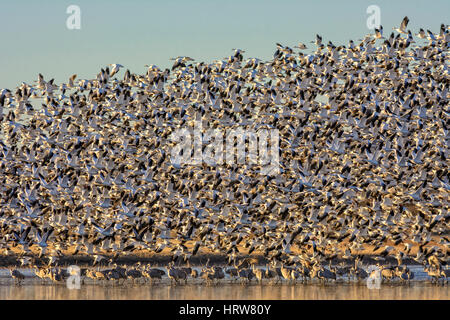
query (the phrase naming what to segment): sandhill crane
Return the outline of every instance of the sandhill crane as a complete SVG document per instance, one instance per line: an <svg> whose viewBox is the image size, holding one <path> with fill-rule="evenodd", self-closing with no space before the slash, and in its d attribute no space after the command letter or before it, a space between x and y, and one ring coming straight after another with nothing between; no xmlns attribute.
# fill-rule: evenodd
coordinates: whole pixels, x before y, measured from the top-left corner
<svg viewBox="0 0 450 320"><path fill-rule="evenodd" d="M255 266L255 264L252 264L252 270L254 274L256 279L257 279L260 284L261 284L265 274L263 270L261 269L257 269Z"/></svg>
<svg viewBox="0 0 450 320"><path fill-rule="evenodd" d="M190 265L189 260L188 263L186 267L182 267L178 268L178 270L183 271L187 276L191 275L193 270Z"/></svg>
<svg viewBox="0 0 450 320"><path fill-rule="evenodd" d="M234 281L239 277L238 270L236 267L231 267L226 269L225 273L229 274L229 275L232 279L232 281Z"/></svg>
<svg viewBox="0 0 450 320"><path fill-rule="evenodd" d="M274 279L277 278L277 283L279 280L278 273L276 271L272 270L270 270L270 267L268 263L266 266L265 275L264 273L264 278L270 279Z"/></svg>
<svg viewBox="0 0 450 320"><path fill-rule="evenodd" d="M431 282L439 283L439 281L442 277L444 282L447 282L447 278L449 275L449 274L448 270L444 270L435 266L431 265L425 265L424 270L428 275L430 278L431 276Z"/></svg>
<svg viewBox="0 0 450 320"><path fill-rule="evenodd" d="M291 273L292 269L288 267L285 267L285 265L282 265L281 270L280 268L281 272L281 273L284 279L290 281L291 279Z"/></svg>
<svg viewBox="0 0 450 320"><path fill-rule="evenodd" d="M191 278L195 279L198 278L199 274L197 270L193 268L192 269L190 274Z"/></svg>
<svg viewBox="0 0 450 320"><path fill-rule="evenodd" d="M311 278L316 278L322 281L323 282L327 282L330 280L336 280L336 274L330 271L322 266L316 261L313 266L311 272Z"/></svg>
<svg viewBox="0 0 450 320"><path fill-rule="evenodd" d="M178 283L178 278L177 273L172 264L171 262L166 268L166 271L168 276L171 281L171 284L173 284L173 282Z"/></svg>
<svg viewBox="0 0 450 320"><path fill-rule="evenodd" d="M85 277L90 279L95 280L94 274L92 270L88 269L86 269L85 273Z"/></svg>
<svg viewBox="0 0 450 320"><path fill-rule="evenodd" d="M273 270L276 272L278 281L282 281L283 277L284 278L282 273L281 271L281 267L277 267L275 263L274 266Z"/></svg>
<svg viewBox="0 0 450 320"><path fill-rule="evenodd" d="M395 269L395 275L400 278L401 281L408 281L408 282L414 278L414 274L410 269L405 266L397 266Z"/></svg>
<svg viewBox="0 0 450 320"><path fill-rule="evenodd" d="M203 268L201 274L200 272L200 277L204 279L207 283L208 284L214 283L215 280L219 280L225 278L225 274L222 268L217 266L213 267L207 267Z"/></svg>
<svg viewBox="0 0 450 320"><path fill-rule="evenodd" d="M53 281L53 277L52 273L55 271L51 268L48 268L45 273L44 276L51 281Z"/></svg>
<svg viewBox="0 0 450 320"><path fill-rule="evenodd" d="M115 269L109 269L111 270L107 270L106 277L108 280L112 280L114 285L117 280L117 283L119 283L122 278L121 274Z"/></svg>
<svg viewBox="0 0 450 320"><path fill-rule="evenodd" d="M432 283L434 282L438 283L439 279L440 279L441 275L440 271L435 267L431 266L425 266L424 271L429 275L427 276L431 277L431 281Z"/></svg>
<svg viewBox="0 0 450 320"><path fill-rule="evenodd" d="M99 270L99 268L96 269L98 270L88 270L86 271L86 275L89 279L90 278L95 281L98 280L104 283L105 280L107 280L107 272L103 272Z"/></svg>
<svg viewBox="0 0 450 320"><path fill-rule="evenodd" d="M152 279L150 275L149 270L145 267L142 271L142 275L144 279L145 284L147 281L147 279L150 279L150 283L152 284Z"/></svg>
<svg viewBox="0 0 450 320"><path fill-rule="evenodd" d="M38 268L36 265L35 267L35 271L34 271L36 276L41 279L41 283L44 282L47 277L47 268Z"/></svg>
<svg viewBox="0 0 450 320"><path fill-rule="evenodd" d="M301 272L297 269L296 268L292 268L290 275L290 279L294 282L295 285L297 280L301 275Z"/></svg>
<svg viewBox="0 0 450 320"><path fill-rule="evenodd" d="M65 280L71 275L68 270L61 267L58 267L57 269L60 275L62 276L63 280Z"/></svg>
<svg viewBox="0 0 450 320"><path fill-rule="evenodd" d="M450 269L441 269L441 274L445 279L445 283L448 283L448 277L450 277Z"/></svg>
<svg viewBox="0 0 450 320"><path fill-rule="evenodd" d="M55 268L51 268L49 274L48 272L48 277L54 282L60 282L64 280L63 275L60 271L59 269Z"/></svg>
<svg viewBox="0 0 450 320"><path fill-rule="evenodd" d="M382 281L385 280L393 281L391 280L395 278L395 272L393 267L383 267L378 264L377 263L378 268L382 271L381 272Z"/></svg>
<svg viewBox="0 0 450 320"><path fill-rule="evenodd" d="M179 270L176 270L178 277L178 279L183 280L186 285L187 281L188 274L183 270L177 269Z"/></svg>
<svg viewBox="0 0 450 320"><path fill-rule="evenodd" d="M253 279L254 275L254 274L251 269L247 268L245 269L239 269L238 272L238 276L240 279L242 284L249 282Z"/></svg>
<svg viewBox="0 0 450 320"><path fill-rule="evenodd" d="M187 273L182 270L180 270L174 267L173 262L171 262L167 268L166 266L167 274L171 282L172 285L174 281L177 285L179 280L184 280L186 284L187 280Z"/></svg>
<svg viewBox="0 0 450 320"><path fill-rule="evenodd" d="M358 255L355 259L354 264L350 271L351 275L358 281L366 279L368 277L368 273L362 268L358 266L359 262L361 261L361 257L359 256Z"/></svg>
<svg viewBox="0 0 450 320"><path fill-rule="evenodd" d="M213 272L211 269L207 268L203 268L200 274L200 278L204 279L204 280L208 286L209 285L213 282L214 279Z"/></svg>
<svg viewBox="0 0 450 320"><path fill-rule="evenodd" d="M151 283L156 279L161 280L165 273L163 270L156 268L152 268L149 266L142 271L144 272L142 272L145 277L149 278Z"/></svg>
<svg viewBox="0 0 450 320"><path fill-rule="evenodd" d="M336 280L337 278L337 271L335 266L334 268L331 264L331 259L329 262L329 271L331 275L331 279Z"/></svg>
<svg viewBox="0 0 450 320"><path fill-rule="evenodd" d="M20 285L21 283L25 278L25 277L20 271L16 269L10 268L10 274L11 276L14 280L15 284L16 284Z"/></svg>
<svg viewBox="0 0 450 320"><path fill-rule="evenodd" d="M308 264L304 263L301 264L299 272L302 277L302 282L306 283L305 282L310 278L310 268Z"/></svg>
<svg viewBox="0 0 450 320"><path fill-rule="evenodd" d="M357 281L363 280L367 278L368 276L368 274L363 268L355 266L352 270L351 269L352 274Z"/></svg>
<svg viewBox="0 0 450 320"><path fill-rule="evenodd" d="M127 278L126 272L126 268L121 267L114 263L112 270L116 273L117 273L119 280L118 278L118 283L120 283L120 279L124 280L124 282ZM117 278L116 274L113 275Z"/></svg>
<svg viewBox="0 0 450 320"><path fill-rule="evenodd" d="M225 273L224 273L222 268L218 266L216 266L212 268L213 272L213 275L214 279L220 280L225 278Z"/></svg>
<svg viewBox="0 0 450 320"><path fill-rule="evenodd" d="M320 279L319 275L319 271L323 268L319 265L318 266L317 260L313 265L310 271L310 275L313 280L315 278Z"/></svg>
<svg viewBox="0 0 450 320"><path fill-rule="evenodd" d="M125 273L127 278L128 279L133 281L133 284L135 284L138 279L142 278L142 272L136 268L127 268Z"/></svg>

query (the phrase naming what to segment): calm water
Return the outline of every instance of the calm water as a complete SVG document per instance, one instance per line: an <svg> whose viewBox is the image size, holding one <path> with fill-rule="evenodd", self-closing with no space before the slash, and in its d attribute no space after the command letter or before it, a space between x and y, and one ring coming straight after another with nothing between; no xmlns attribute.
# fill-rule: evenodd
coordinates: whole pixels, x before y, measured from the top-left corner
<svg viewBox="0 0 450 320"><path fill-rule="evenodd" d="M132 299L136 300L159 299L171 299L175 300L182 299L263 299L280 299L284 300L293 299L301 300L306 299L385 299L389 300L396 299L434 299L449 300L449 290L448 285L440 286L433 285L429 283L417 282L408 285L382 285L380 289L369 289L363 284L309 284L305 285L301 284L292 285L286 284L279 285L261 284L242 285L234 284L222 284L215 286L205 286L201 284L193 284L170 286L165 284L145 285L129 284L121 286L87 284L81 286L80 290L70 290L63 284L56 285L50 284L26 284L19 286L8 284L0 284L0 300L15 299L94 299L98 300L109 299Z"/></svg>
<svg viewBox="0 0 450 320"><path fill-rule="evenodd" d="M365 281L358 283L352 283L342 282L323 284L315 282L306 284L298 283L294 285L286 283L278 284L264 283L260 285L255 282L244 285L237 283L231 283L228 275L225 281L219 284L208 286L204 285L200 279L194 280L190 279L187 285L175 285L171 286L168 278L164 277L161 283L149 284L133 283L129 281L119 285L110 283L95 283L91 280L86 280L79 290L71 290L66 287L65 283L55 284L48 282L43 284L40 280L31 277L34 272L30 269L21 269L22 273L27 277L21 285L15 285L9 274L8 270L0 269L0 300L17 299L79 299L98 300L111 299L158 300L169 299L173 300L186 299L227 299L231 300L250 299L298 300L307 299L382 299L390 300L397 299L417 299L421 300L430 299L449 300L449 284L432 285L420 266L408 266L415 273L415 279L408 284L394 283L382 284L380 289L368 289Z"/></svg>

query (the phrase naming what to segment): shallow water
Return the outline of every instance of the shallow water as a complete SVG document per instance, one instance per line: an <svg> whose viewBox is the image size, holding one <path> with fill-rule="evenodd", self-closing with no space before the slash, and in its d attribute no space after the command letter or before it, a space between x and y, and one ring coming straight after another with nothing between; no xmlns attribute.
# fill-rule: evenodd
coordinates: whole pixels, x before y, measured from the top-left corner
<svg viewBox="0 0 450 320"><path fill-rule="evenodd" d="M307 299L336 299L340 300L351 299L418 299L422 300L431 299L449 300L449 290L448 285L437 285L421 282L416 282L406 286L395 284L382 285L380 289L369 289L363 284L309 284L283 285L257 284L244 285L234 284L224 284L213 286L207 286L200 284L192 284L173 286L169 286L165 284L145 285L135 285L131 284L118 286L89 284L81 286L80 290L70 290L63 284L56 285L26 284L18 286L8 284L0 285L0 300L19 299L82 299L97 300L110 299L157 300L171 299L175 300L182 299L229 299L233 300L248 299L277 299L285 300L294 299L298 300Z"/></svg>
<svg viewBox="0 0 450 320"><path fill-rule="evenodd" d="M379 299L392 300L396 299L407 300L414 299L423 300L430 299L449 300L449 284L432 284L421 266L408 266L415 274L414 280L407 284L396 281L392 283L382 283L380 289L369 289L364 279L359 283L352 282L348 283L341 278L336 282L323 284L315 281L304 284L300 283L292 284L285 282L278 284L273 284L269 282L244 284L233 283L228 275L220 284L206 286L201 279L189 279L187 284L171 285L166 275L161 282L155 282L154 284L128 281L120 284L115 284L111 281L103 282L94 282L83 277L84 281L79 289L69 289L64 282L56 284L42 281L34 277L33 269L19 269L27 278L19 285L15 285L7 269L0 269L0 300L17 299L84 299L93 300L116 299L148 300L179 299L223 299L236 300L247 299L273 300L331 299Z"/></svg>

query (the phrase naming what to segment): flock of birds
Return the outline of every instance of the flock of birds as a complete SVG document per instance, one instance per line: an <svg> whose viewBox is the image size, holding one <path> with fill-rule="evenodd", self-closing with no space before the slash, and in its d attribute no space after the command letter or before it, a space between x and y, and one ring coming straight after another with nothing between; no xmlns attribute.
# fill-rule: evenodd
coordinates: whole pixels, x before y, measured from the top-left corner
<svg viewBox="0 0 450 320"><path fill-rule="evenodd" d="M409 21L406 16L400 27L385 38L381 27L361 40L344 45L325 44L318 34L311 54L302 42L293 48L278 44L272 60L244 59L244 50L234 49L232 56L210 63L197 63L190 57L175 57L171 70L151 65L143 76L127 71L119 78L121 65L115 64L102 69L95 79L77 81L75 75L60 85L40 75L36 84L23 83L13 92L4 88L0 93L0 254L16 254L25 266L39 251L39 257L49 259L49 267L37 271L42 277L57 280L64 276L62 272L51 271L59 257L83 255L100 259L144 253L173 255L173 262L165 272L172 279L185 280L193 271L179 265L199 253L226 254L231 268L205 267L201 275L210 282L229 272L240 278L282 277L289 280L304 277L331 278L340 272L363 277L363 270L356 264L362 254L374 256L381 262L388 257L396 257L399 265L382 269L385 276L411 279L411 273L401 262L407 258L423 265L432 278L446 278L449 240L449 195L450 185L448 168L449 136L449 27L442 24L439 33L421 30L415 38L407 27ZM257 131L262 128L279 130L279 176L262 175L260 164L178 165L171 163L170 155L175 143L169 136L180 128L190 127L199 119L208 127L225 131L240 128ZM134 278L136 274L152 279L165 271L141 266L126 268L116 266L108 271L90 270L86 277L110 279ZM262 268L235 266L241 256L260 253L273 267ZM355 266L338 269L326 266L335 258L349 259L356 258ZM11 275L20 280L20 271L11 268Z"/></svg>
<svg viewBox="0 0 450 320"><path fill-rule="evenodd" d="M257 268L258 259L246 258L240 261L238 265L234 262L233 267L209 266L209 261L201 269L191 267L189 263L184 267L176 267L173 262L164 268L153 267L149 264L140 264L119 266L110 260L109 268L86 268L73 272L72 269L55 266L32 266L33 274L28 276L17 269L10 267L10 274L17 285L27 278L40 278L42 284L48 280L54 283L65 283L71 275L79 276L83 284L88 278L95 283L101 282L103 284L110 282L114 285L132 280L133 284L150 282L152 285L156 280L160 283L166 278L170 279L170 284L187 283L188 279L196 280L201 279L206 285L217 284L224 279L234 283L239 280L241 284L249 284L253 280L260 284L266 281L277 284L284 282L295 284L299 281L306 283L316 280L322 283L333 281L355 281L359 282L370 277L375 280L378 276L381 282L389 282L398 281L406 283L415 278L415 274L407 266L383 266L378 263L376 268L368 271L358 265L361 259L357 257L353 266L348 266L343 263L338 266L334 266L330 263L328 268L316 262L312 265L290 266L280 266L266 264L266 268ZM439 270L428 266L424 270L434 283L448 283L447 279L450 275L450 270Z"/></svg>

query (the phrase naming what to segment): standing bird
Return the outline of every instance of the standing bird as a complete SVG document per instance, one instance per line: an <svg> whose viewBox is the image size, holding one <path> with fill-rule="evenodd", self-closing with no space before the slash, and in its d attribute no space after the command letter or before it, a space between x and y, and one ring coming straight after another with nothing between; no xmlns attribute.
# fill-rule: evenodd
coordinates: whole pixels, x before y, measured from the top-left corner
<svg viewBox="0 0 450 320"><path fill-rule="evenodd" d="M290 281L291 279L291 275L292 269L288 267L287 267L284 265L282 265L280 271L281 269L281 273L284 279Z"/></svg>
<svg viewBox="0 0 450 320"><path fill-rule="evenodd" d="M261 269L257 269L255 266L255 264L252 264L252 270L254 274L256 279L258 280L259 284L261 284L263 279L264 279L264 275L265 275L263 270Z"/></svg>
<svg viewBox="0 0 450 320"><path fill-rule="evenodd" d="M25 277L20 271L16 269L10 268L10 274L12 278L13 278L16 285L20 285L21 283L25 278Z"/></svg>
<svg viewBox="0 0 450 320"><path fill-rule="evenodd" d="M280 280L276 271L270 269L270 267L268 263L266 266L265 275L264 273L264 278L269 279L273 279L277 278L276 282L278 282Z"/></svg>

